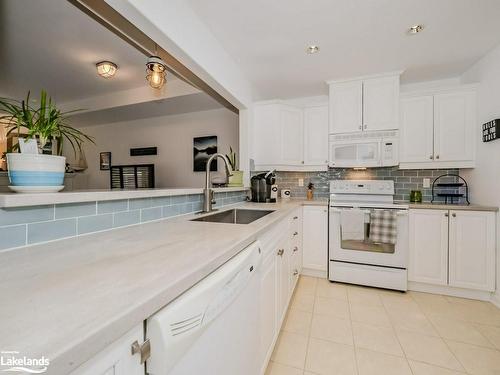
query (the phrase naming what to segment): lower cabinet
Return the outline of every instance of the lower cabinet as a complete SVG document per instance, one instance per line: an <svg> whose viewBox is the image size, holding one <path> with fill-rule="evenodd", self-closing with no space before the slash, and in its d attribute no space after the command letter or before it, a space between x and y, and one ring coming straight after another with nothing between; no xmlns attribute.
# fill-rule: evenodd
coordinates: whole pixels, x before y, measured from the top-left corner
<svg viewBox="0 0 500 375"><path fill-rule="evenodd" d="M278 224L261 238L264 258L261 268L260 314L261 346L260 350L262 367L260 373L264 373L271 355L283 321L301 269L301 260L302 236L301 225L302 207L295 211L283 222Z"/></svg>
<svg viewBox="0 0 500 375"><path fill-rule="evenodd" d="M302 263L302 267L306 269L322 272L326 275L328 260L328 208L321 206L303 206L303 236L302 240L303 246Z"/></svg>
<svg viewBox="0 0 500 375"><path fill-rule="evenodd" d="M448 210L424 210L416 209L410 210L409 221L409 234L410 248L408 277L409 281L487 291L495 291L495 213L482 211Z"/></svg>
<svg viewBox="0 0 500 375"><path fill-rule="evenodd" d="M133 343L142 344L144 340L144 332L143 325L140 324L88 361L83 364L70 374L73 375L144 375L145 371L145 366L141 362L140 353L132 354L132 347Z"/></svg>

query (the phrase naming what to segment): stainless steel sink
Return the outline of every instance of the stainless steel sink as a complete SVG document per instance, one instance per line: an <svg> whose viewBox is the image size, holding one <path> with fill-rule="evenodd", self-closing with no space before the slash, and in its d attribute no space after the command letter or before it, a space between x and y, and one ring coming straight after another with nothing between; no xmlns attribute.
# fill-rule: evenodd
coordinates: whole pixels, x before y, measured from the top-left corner
<svg viewBox="0 0 500 375"><path fill-rule="evenodd" d="M205 216L190 220L193 221L214 222L221 223L244 224L248 224L275 211L272 210L264 210L242 209L232 209Z"/></svg>

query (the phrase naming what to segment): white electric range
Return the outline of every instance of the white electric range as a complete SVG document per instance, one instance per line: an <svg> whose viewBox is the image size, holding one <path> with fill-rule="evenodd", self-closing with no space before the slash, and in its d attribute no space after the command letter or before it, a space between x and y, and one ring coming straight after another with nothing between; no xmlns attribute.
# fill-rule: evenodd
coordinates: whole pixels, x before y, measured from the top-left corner
<svg viewBox="0 0 500 375"><path fill-rule="evenodd" d="M376 287L406 291L407 287L408 237L408 205L394 203L394 182L389 180L335 180L330 182L329 225L329 280Z"/></svg>

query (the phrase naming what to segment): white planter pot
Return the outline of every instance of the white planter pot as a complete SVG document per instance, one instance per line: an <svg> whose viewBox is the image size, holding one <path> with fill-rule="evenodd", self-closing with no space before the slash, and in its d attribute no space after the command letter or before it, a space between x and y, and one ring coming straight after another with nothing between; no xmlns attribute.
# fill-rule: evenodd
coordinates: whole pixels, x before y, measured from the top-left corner
<svg viewBox="0 0 500 375"><path fill-rule="evenodd" d="M7 162L9 179L12 186L38 187L42 186L46 187L51 186L62 186L64 181L66 158L61 156L34 154L12 153L7 153Z"/></svg>

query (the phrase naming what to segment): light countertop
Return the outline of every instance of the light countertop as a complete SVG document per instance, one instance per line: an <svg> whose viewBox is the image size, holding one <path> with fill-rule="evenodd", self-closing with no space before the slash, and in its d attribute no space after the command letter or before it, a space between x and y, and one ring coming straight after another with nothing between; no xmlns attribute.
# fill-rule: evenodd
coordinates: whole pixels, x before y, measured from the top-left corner
<svg viewBox="0 0 500 375"><path fill-rule="evenodd" d="M128 199L182 195L203 194L203 188L156 188L154 189L120 190L119 189L113 190L108 189L98 190L87 190L50 193L6 193L0 194L0 208L58 204L88 202L92 201ZM214 192L223 192L244 191L250 189L246 187L227 187L225 188L214 188Z"/></svg>
<svg viewBox="0 0 500 375"><path fill-rule="evenodd" d="M33 246L0 253L0 349L5 350L16 350L25 355L37 357L43 355L51 360L49 374L66 374L90 358L174 299L228 260L256 239L258 235L302 204L327 205L327 200L307 201L293 199L275 204L242 203L237 206L248 208L271 209L276 211L248 225L239 225L188 221L197 215L189 215Z"/></svg>
<svg viewBox="0 0 500 375"><path fill-rule="evenodd" d="M480 205L474 204L467 205L461 204L452 204L432 203L428 202L418 203L412 203L404 202L408 204L410 209L432 209L451 210L455 210L478 211L490 211L497 212L499 207L487 206Z"/></svg>

